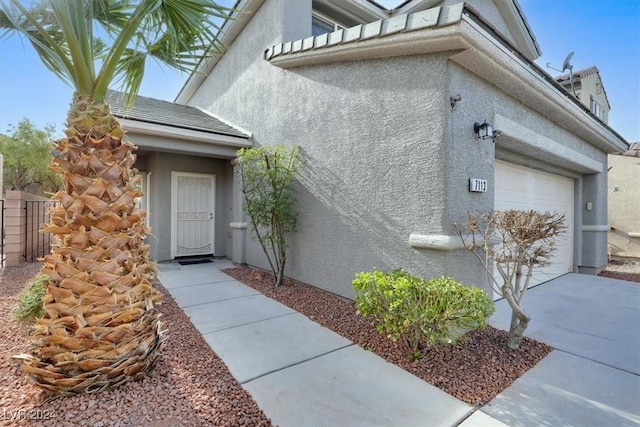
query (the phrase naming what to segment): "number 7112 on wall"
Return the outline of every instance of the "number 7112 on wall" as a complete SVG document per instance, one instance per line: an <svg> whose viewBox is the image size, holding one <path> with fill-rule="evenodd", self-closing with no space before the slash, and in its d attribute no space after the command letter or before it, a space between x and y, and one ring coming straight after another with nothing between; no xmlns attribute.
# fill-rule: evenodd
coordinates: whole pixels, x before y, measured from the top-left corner
<svg viewBox="0 0 640 427"><path fill-rule="evenodd" d="M470 179L469 180L469 191L472 192L486 192L488 187L487 180L472 178Z"/></svg>

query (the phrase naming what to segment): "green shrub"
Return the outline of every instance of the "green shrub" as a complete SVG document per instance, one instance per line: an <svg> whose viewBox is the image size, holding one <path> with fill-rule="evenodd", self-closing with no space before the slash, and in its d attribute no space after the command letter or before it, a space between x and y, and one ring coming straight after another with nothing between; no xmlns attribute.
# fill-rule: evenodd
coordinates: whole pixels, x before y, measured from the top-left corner
<svg viewBox="0 0 640 427"><path fill-rule="evenodd" d="M401 338L411 351L412 357L419 358L421 351L439 343L454 343L463 331L477 329L486 326L486 320L494 311L493 301L480 289L464 285L451 278L442 277L437 279L425 280L412 276L400 269L389 272L374 271L357 273L352 285L356 294L356 306L359 314L365 318L372 319L378 332L386 334L391 340L396 341Z"/></svg>
<svg viewBox="0 0 640 427"><path fill-rule="evenodd" d="M19 321L26 321L30 319L36 319L41 317L44 315L44 311L42 299L45 294L44 284L47 280L48 276L42 274L38 275L22 290L18 296L18 303L13 312L14 317Z"/></svg>

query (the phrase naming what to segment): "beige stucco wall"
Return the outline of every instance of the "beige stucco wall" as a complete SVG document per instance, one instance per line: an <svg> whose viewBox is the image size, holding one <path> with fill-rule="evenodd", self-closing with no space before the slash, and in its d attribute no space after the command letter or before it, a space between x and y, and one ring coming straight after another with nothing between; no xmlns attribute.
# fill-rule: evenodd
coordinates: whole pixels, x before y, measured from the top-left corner
<svg viewBox="0 0 640 427"><path fill-rule="evenodd" d="M609 253L614 256L631 257L640 257L640 157L634 157L618 155L609 155L609 183L608 190L609 212L609 222L612 228L608 235Z"/></svg>
<svg viewBox="0 0 640 427"><path fill-rule="evenodd" d="M586 76L579 80L579 86L576 90L576 94L581 103L590 109L591 108L590 101L591 94L594 98L594 100L603 108L603 115L602 119L604 123L608 123L609 110L610 110L604 90L598 74L596 73ZM570 82L565 83L565 87L570 93L571 89Z"/></svg>

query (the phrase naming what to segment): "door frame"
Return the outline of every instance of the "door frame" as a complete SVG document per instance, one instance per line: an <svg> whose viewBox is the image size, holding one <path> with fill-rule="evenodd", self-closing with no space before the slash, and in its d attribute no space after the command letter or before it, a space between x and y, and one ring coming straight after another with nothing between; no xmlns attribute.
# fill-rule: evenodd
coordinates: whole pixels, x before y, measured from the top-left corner
<svg viewBox="0 0 640 427"><path fill-rule="evenodd" d="M216 206L216 175L212 174L207 174L187 172L177 171L172 170L171 173L171 252L171 259L175 259L177 251L177 183L178 177L191 177L210 178L212 181L212 190L211 211L213 214L213 223L211 229L211 235L212 253L215 253L215 228L217 219L215 210Z"/></svg>

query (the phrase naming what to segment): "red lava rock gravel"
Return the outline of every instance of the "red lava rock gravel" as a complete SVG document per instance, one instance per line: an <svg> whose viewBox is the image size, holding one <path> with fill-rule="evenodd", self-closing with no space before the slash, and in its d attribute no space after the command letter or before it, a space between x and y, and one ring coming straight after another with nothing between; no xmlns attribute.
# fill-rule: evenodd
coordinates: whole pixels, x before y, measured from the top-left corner
<svg viewBox="0 0 640 427"><path fill-rule="evenodd" d="M609 264L600 274L600 276L605 277L635 282L640 283L640 259L635 258L620 258L610 260Z"/></svg>
<svg viewBox="0 0 640 427"><path fill-rule="evenodd" d="M139 382L129 383L116 389L96 394L60 398L48 403L42 403L43 392L28 381L11 356L27 351L29 328L18 324L10 314L17 300L16 296L26 283L39 272L40 264L27 264L20 267L10 267L0 270L0 376L2 383L0 390L0 426L28 425L63 426L271 426L270 422L249 395L239 384L162 286L158 286L165 296L164 302L159 308L168 337L165 349L152 376Z"/></svg>
<svg viewBox="0 0 640 427"><path fill-rule="evenodd" d="M415 362L408 359L408 350L400 342L394 343L376 331L372 325L357 315L354 303L330 294L309 285L286 279L278 289L273 289L273 279L270 273L248 267L225 269L225 273L268 296L307 316L312 320L328 328L390 362L434 385L457 398L470 404L479 406L489 401L542 359L552 350L550 346L525 337L519 350L513 351L506 347L507 333L489 326L482 330L469 333L454 346L439 345L423 353L423 358Z"/></svg>

